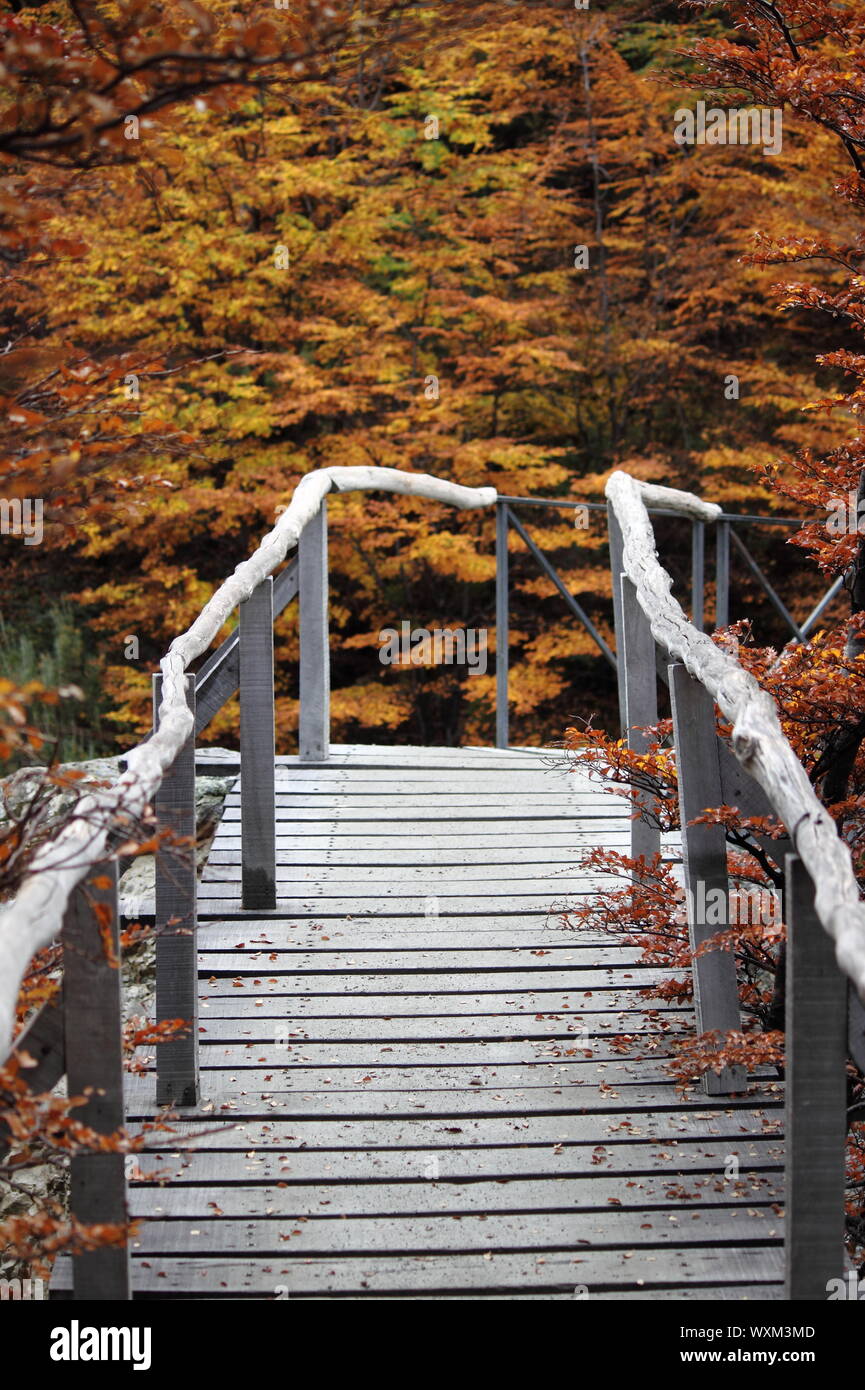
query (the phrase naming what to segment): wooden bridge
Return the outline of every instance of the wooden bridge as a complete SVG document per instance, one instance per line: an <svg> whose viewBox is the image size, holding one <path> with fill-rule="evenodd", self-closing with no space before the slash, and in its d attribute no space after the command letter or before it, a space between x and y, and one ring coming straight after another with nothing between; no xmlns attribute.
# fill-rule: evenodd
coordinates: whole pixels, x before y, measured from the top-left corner
<svg viewBox="0 0 865 1390"><path fill-rule="evenodd" d="M698 499L615 474L608 489L622 723L634 748L657 715L656 657L671 692L684 836L662 848L681 868L686 888L728 883L723 831L687 823L705 807L731 801L755 815L773 809L796 834L772 850L787 863L788 1084L730 1069L685 1099L663 1066L675 1039L692 1030L740 1026L732 959L720 950L697 958L694 1006L648 1006L640 990L658 976L629 946L567 929L568 907L610 885L576 867L584 850L599 845L650 854L662 846L648 822L630 820L621 802L541 749L331 747L329 739L325 493L331 488L382 486L464 505L494 505L495 494L383 469L330 469L306 479L274 532L222 588L161 664L153 738L131 753L120 789L87 808L86 849L103 885L86 893L57 858L44 861L6 916L17 931L19 967L61 928L68 951L62 1003L39 1014L17 1043L39 1061L28 1080L42 1090L66 1072L71 1093L97 1088L83 1115L106 1134L125 1121L133 1133L170 1104L175 1115L137 1157L81 1154L72 1160L71 1209L84 1221L142 1218L130 1244L57 1261L54 1297L818 1299L843 1268L845 1057L862 1035L854 994L847 1033L848 978L865 984L865 915L847 855L754 681L681 613L655 555L646 503L713 525L721 513ZM189 1020L187 1033L157 1047L149 1070L120 1082L118 974L93 947L92 899L103 899L117 925L116 864L106 857L120 806L154 801L161 830L194 836L195 733L240 685L241 777L228 799L201 882L179 838L157 855L157 1018ZM300 590L301 710L298 757L274 757L272 620ZM506 633L508 503L499 501L498 633ZM192 677L185 674L240 603L240 628ZM716 739L713 700L735 727L730 746ZM298 561L277 569L299 539ZM707 929L690 922L695 946Z"/></svg>

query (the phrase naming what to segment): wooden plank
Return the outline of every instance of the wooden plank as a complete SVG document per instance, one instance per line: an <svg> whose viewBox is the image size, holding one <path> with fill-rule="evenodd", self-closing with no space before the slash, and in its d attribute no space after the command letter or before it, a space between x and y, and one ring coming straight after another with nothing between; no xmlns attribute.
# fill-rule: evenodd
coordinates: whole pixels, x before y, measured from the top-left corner
<svg viewBox="0 0 865 1390"><path fill-rule="evenodd" d="M649 1140L603 1145L564 1143L516 1147L441 1148L315 1151L295 1149L289 1152L239 1148L233 1151L150 1152L136 1156L134 1186L169 1183L172 1187L195 1185L207 1193L215 1185L293 1183L337 1186L346 1183L431 1180L453 1182L493 1181L502 1178L559 1178L568 1176L592 1183L604 1179L598 1190L607 1193L611 1181L636 1175L669 1184L674 1180L699 1175L720 1182L732 1156L737 1158L747 1186L752 1175L783 1173L783 1147L774 1139L712 1141L705 1138L677 1138L665 1144Z"/></svg>
<svg viewBox="0 0 865 1390"><path fill-rule="evenodd" d="M319 508L307 522L301 534L298 548L300 617L299 632L300 654L299 664L300 710L298 735L300 759L304 762L325 762L329 755L330 725L330 662L328 616L328 568L327 503L323 498Z"/></svg>
<svg viewBox="0 0 865 1390"><path fill-rule="evenodd" d="M757 1207L740 1211L705 1209L683 1211L681 1220L659 1219L645 1229L625 1212L506 1215L465 1213L460 1220L430 1214L422 1223L401 1217L368 1219L360 1217L350 1221L320 1217L294 1226L291 1218L246 1220L219 1218L198 1221L153 1219L143 1224L133 1248L144 1254L247 1254L302 1257L365 1254L490 1251L527 1247L536 1250L591 1247L593 1253L618 1245L627 1248L697 1247L722 1241L733 1245L752 1239L765 1245L782 1244L783 1218Z"/></svg>
<svg viewBox="0 0 865 1390"><path fill-rule="evenodd" d="M274 776L275 738L273 644L273 580L268 576L240 606L241 763L244 770L241 810L242 840L242 901L245 909L271 910L276 904L275 788Z"/></svg>
<svg viewBox="0 0 865 1390"><path fill-rule="evenodd" d="M476 896L447 896L442 904L458 915L487 915L499 911L506 916L520 915L526 911L548 912L555 917L585 903L597 890L588 884L583 892L553 891L549 889L532 894L508 894ZM394 899L371 895L360 901L358 897L331 897L300 889L294 897L278 892L277 907L284 915L312 915L318 918L362 917L368 920L392 914ZM241 916L239 887L235 894L232 883L204 881L200 883L200 916ZM405 897L401 901L410 909L407 914L423 920L428 915L424 895L406 903Z"/></svg>
<svg viewBox="0 0 865 1390"><path fill-rule="evenodd" d="M788 1225L785 1253L785 1297L790 1301L827 1299L829 1280L844 1276L845 1148L847 1125L847 1025L846 1014L847 982L837 966L833 944L816 915L811 877L797 856L788 855L786 863L785 917L788 927L786 994L786 1085L787 1179L786 1202Z"/></svg>
<svg viewBox="0 0 865 1390"><path fill-rule="evenodd" d="M178 754L163 780L154 801L158 833L167 832L171 839L156 852L155 899L156 959L156 1021L185 1020L185 1033L161 1042L157 1050L159 1067L158 1104L195 1105L198 1097L198 990L196 968L197 883L195 857L196 830L194 753L194 733ZM162 696L162 675L154 675L154 728L158 727L158 711ZM193 676L186 676L187 702L194 717L195 711L195 684Z"/></svg>
<svg viewBox="0 0 865 1390"><path fill-rule="evenodd" d="M280 919L272 935L265 937L257 930L249 931L250 922L205 921L200 926L202 949L257 951L272 947L292 947L306 951L329 948L381 951L438 949L441 942L444 950L468 950L492 948L551 950L561 947L564 933L555 929L533 931L526 927L498 934L490 930L474 930L467 921L465 934L449 929L411 931L404 928L417 919L405 919L403 929L385 933L371 932L363 924L354 922L314 923ZM580 942L572 948L586 964L640 964L640 952L620 942L595 948L591 942Z"/></svg>
<svg viewBox="0 0 865 1390"><path fill-rule="evenodd" d="M562 867L536 877L524 870L509 878L476 867L476 874L429 876L418 871L405 870L400 874L358 868L355 875L340 873L323 875L314 873L302 878L291 869L278 869L276 881L280 896L333 898L349 896L354 888L355 899L360 905L368 898L424 899L433 894L442 899L479 896L508 898L512 895L544 895L598 893L619 886L621 881L616 876L569 871ZM217 889L223 884L227 889L241 883L241 865L230 864L209 864L203 882ZM255 906L244 906L245 911L255 911Z"/></svg>
<svg viewBox="0 0 865 1390"><path fill-rule="evenodd" d="M562 761L556 765L552 761L511 774L505 769L454 766L450 768L432 769L422 766L414 767L355 770L351 764L332 769L326 764L304 764L297 768L275 767L275 781L280 794L319 798L361 795L380 799L389 795L388 789L416 796L418 778L429 784L430 791L446 795L451 790L455 796L467 797L478 791L491 795L501 792L510 795L548 793L552 796L570 795L595 800L609 799L610 795L576 763Z"/></svg>
<svg viewBox="0 0 865 1390"><path fill-rule="evenodd" d="M544 1114L572 1118L575 1113L615 1112L638 1124L637 1111L680 1110L684 1107L672 1086L631 1084L570 1086L506 1085L504 1079L498 1087L456 1089L455 1083L436 1088L427 1085L422 1093L413 1085L406 1090L372 1091L362 1082L348 1090L289 1088L277 1081L277 1069L263 1068L257 1071L229 1073L214 1069L208 1073L206 1109L199 1108L198 1119L215 1118L218 1113L237 1119L262 1117L292 1119L295 1123L318 1119L411 1118L424 1111L429 1117L448 1118ZM129 1082L129 1104L136 1115L152 1110L153 1090L151 1078L135 1076ZM762 1101L767 1114L777 1107L779 1115L767 1125L780 1123L780 1102Z"/></svg>
<svg viewBox="0 0 865 1390"><path fill-rule="evenodd" d="M579 814L566 818L545 815L526 817L519 815L502 819L475 811L470 817L456 817L460 824L460 830L448 830L449 820L444 817L418 819L408 812L399 823L366 812L354 814L345 822L333 814L318 816L312 813L290 819L288 813L277 815L277 838L296 842L297 847L314 846L316 839L334 840L336 848L347 847L359 839L373 849L379 849L383 842L409 849L420 847L451 848L468 841L477 848L568 846L580 842L580 837L592 837L593 843L606 834L619 835L628 828L627 817L621 813L609 814L609 805L597 813ZM238 808L230 807L231 812L217 830L218 838L240 835ZM469 836L464 823L473 820L474 828Z"/></svg>
<svg viewBox="0 0 865 1390"><path fill-rule="evenodd" d="M666 1068L671 1049L662 1034L638 1034L632 1051L625 1056L606 1039L547 1035L523 1037L519 1030L497 1037L444 1037L441 1042L418 1039L390 1039L377 1036L373 1029L353 1040L304 1038L298 1029L288 1025L271 1040L226 1039L219 1024L202 1033L201 1067L237 1070L279 1068L275 1074L290 1076L292 1085L306 1085L300 1071L315 1077L320 1070L327 1084L351 1086L358 1082L357 1070L383 1085L391 1074L425 1085L427 1073L436 1079L458 1068L468 1068L468 1074L459 1078L461 1085L503 1077L511 1084L512 1073L518 1072L514 1085L524 1076L529 1084L557 1084L562 1080L592 1081L598 1076L623 1080L657 1074L663 1083L671 1079Z"/></svg>
<svg viewBox="0 0 865 1390"><path fill-rule="evenodd" d="M274 973L269 963L254 970L239 971L235 960L220 975L210 963L202 965L202 990L210 998L233 996L245 989L256 998L271 996L320 998L349 997L353 995L389 995L395 1000L409 995L434 997L442 1003L450 995L463 995L467 992L502 997L518 989L525 989L525 971L506 971L439 973L343 974L337 978L328 971L302 974ZM658 967L651 976L622 981L609 974L572 970L535 970L533 991L542 1007L544 995L567 993L602 998L610 1008L618 1007L612 999L625 1001L634 1008L641 1002L635 990L656 983L662 976Z"/></svg>
<svg viewBox="0 0 865 1390"><path fill-rule="evenodd" d="M278 783L319 790L356 788L370 793L385 790L389 782L410 789L419 775L439 790L451 787L469 791L476 782L487 789L498 787L547 787L562 789L597 790L598 784L560 748L545 751L543 757L522 762L510 752L499 755L498 761L458 760L440 763L405 761L392 765L386 763L366 765L354 759L311 766L303 763L288 764L276 758L275 774Z"/></svg>
<svg viewBox="0 0 865 1390"><path fill-rule="evenodd" d="M658 1087L660 1093L672 1084L663 1059L633 1058L610 1060L566 1056L564 1043L554 1044L549 1055L539 1050L547 1044L538 1041L536 1054L530 1046L500 1042L484 1044L485 1057L466 1043L457 1054L457 1044L444 1045L438 1059L419 1044L387 1045L369 1049L366 1059L340 1057L340 1044L268 1050L271 1054L261 1061L262 1048L253 1045L248 1052L238 1047L216 1045L202 1047L201 1068L207 1090L223 1095L266 1096L274 1100L300 1093L321 1098L342 1097L339 1103L350 1106L357 1091L389 1101L399 1095L412 1101L431 1097L441 1106L443 1092L496 1098L499 1092L569 1091L576 1107L585 1093L590 1101L600 1086L616 1088L623 1095L632 1087Z"/></svg>
<svg viewBox="0 0 865 1390"><path fill-rule="evenodd" d="M161 1151L190 1143L198 1152L240 1152L256 1156L269 1151L279 1154L319 1153L330 1163L337 1153L363 1153L378 1156L410 1149L434 1149L441 1155L517 1146L533 1153L579 1145L590 1146L615 1155L624 1144L660 1142L671 1155L677 1145L723 1143L731 1154L741 1153L743 1145L766 1142L783 1149L780 1107L767 1107L765 1100L754 1099L709 1109L693 1103L636 1111L582 1108L566 1114L507 1114L434 1118L417 1114L350 1117L328 1116L283 1118L262 1106L256 1119L214 1107L195 1119L184 1117L172 1120L169 1129L145 1137L145 1151ZM130 1120L143 1118L136 1102L129 1108Z"/></svg>
<svg viewBox="0 0 865 1390"><path fill-rule="evenodd" d="M642 952L619 938L601 940L589 933L565 928L547 913L509 919L498 931L494 926L495 918L428 917L420 924L415 917L393 917L370 924L355 919L331 924L328 929L284 916L265 921L244 917L240 924L231 917L209 920L201 924L200 944L213 948L238 948L241 943L250 949L259 949L276 944L316 948L329 943L335 949L393 950L398 949L454 949L567 946L580 955L593 954L596 963L617 960L639 962Z"/></svg>
<svg viewBox="0 0 865 1390"><path fill-rule="evenodd" d="M635 1014L633 1026L627 1027L619 1014L604 1015L610 1019L605 1033L593 1022L574 1014L565 1014L560 1021L545 1015L507 1013L499 1016L472 1014L453 1017L430 1014L426 1017L402 1019L356 1016L345 1019L273 1019L251 1011L244 1017L231 1019L223 1015L213 1015L208 1008L208 1018L204 1018L202 1040L219 1046L244 1045L253 1038L256 1046L292 1043L296 1040L320 1045L338 1043L359 1048L374 1043L440 1043L473 1042L479 1045L504 1039L560 1042L592 1049L593 1056L622 1056L622 1044L610 1048L609 1036L634 1038L634 1052L649 1046L655 1055L667 1055L666 1039L691 1032L690 1019L682 1022L676 1014L668 1027L659 1031L656 1019L653 1026ZM441 1027L435 1028L436 1018L441 1019ZM603 1041L604 1052L598 1051Z"/></svg>
<svg viewBox="0 0 865 1390"><path fill-rule="evenodd" d="M723 805L713 701L703 686L689 675L683 664L676 663L669 666L669 685L677 753L679 798L690 939L692 952L728 928L729 914L726 836L722 826L692 824L706 809ZM695 957L693 964L694 992L698 1031L722 1034L742 1028L734 956L729 950L712 949ZM735 1067L707 1073L703 1083L710 1094L741 1090L744 1078L741 1068ZM713 905L712 920L704 909L709 902Z"/></svg>
<svg viewBox="0 0 865 1390"><path fill-rule="evenodd" d="M483 884L488 892L489 881L540 882L594 882L597 877L613 882L612 876L590 874L573 866L576 855L562 854L559 863L540 860L528 863L487 864L483 863L442 865L438 864L385 863L379 864L339 863L323 854L321 864L311 865L286 864L284 855L280 856L279 877L283 882L294 878L299 885L326 881L327 885L353 883L381 886L395 876L409 884L416 876L425 883L450 884ZM238 853L234 850L211 853L208 863L208 870L218 871L218 882L227 879L231 870L237 871L240 867ZM328 871L325 877L321 870L326 867ZM343 855L347 862L352 856Z"/></svg>
<svg viewBox="0 0 865 1390"><path fill-rule="evenodd" d="M420 800L425 807L428 802L440 809L464 810L471 807L495 809L510 802L516 810L522 801L531 809L547 807L550 812L565 812L569 807L584 809L588 803L609 809L611 799L596 791L587 796L569 789L542 788L521 790L503 787L498 790L468 789L463 791L425 788L421 797L417 792L398 790L374 792L321 790L316 791L276 786L277 804L284 809L312 808L318 811L369 808L375 811L385 810L394 803L399 807L417 808ZM230 791L226 799L226 809L232 809L240 807L240 791Z"/></svg>
<svg viewBox="0 0 865 1390"><path fill-rule="evenodd" d="M413 910L396 915L370 915L360 903L355 913L340 917L332 913L309 912L296 915L280 910L267 919L245 914L239 909L221 915L210 911L202 925L202 941L222 950L223 938L227 946L262 952L271 948L352 951L356 949L396 951L418 949L441 950L510 950L557 947L575 952L574 959L597 965L619 962L641 963L642 952L621 938L599 940L595 933L571 927L567 918L549 910L500 914L501 930L495 931L495 914L453 912L447 899L440 901L440 915L424 916Z"/></svg>
<svg viewBox="0 0 865 1390"><path fill-rule="evenodd" d="M383 995L315 995L311 998L292 997L291 1020L307 1028L313 1023L336 1033L339 1027L352 1027L353 1020L378 1019L383 1029L395 1031L404 1026L408 1038L429 1025L423 1020L442 1019L442 1028L460 1027L474 1016L504 1028L508 1019L523 1019L525 1026L557 1028L556 1019L572 1017L572 998L550 992L541 996L543 1012L538 1012L538 994L524 991L519 994ZM210 1016L244 1025L270 1019L286 1019L286 1005L281 997L257 999L248 997L241 989L220 997L204 993L202 1000L202 1020L205 1025ZM648 1026L645 1010L620 1008L581 1013L579 1021L587 1026L587 1034L632 1033ZM693 1016L688 1009L673 1008L663 1003L650 1011L657 1021L670 1029L693 1028Z"/></svg>
<svg viewBox="0 0 865 1390"><path fill-rule="evenodd" d="M551 759L560 761L562 754L561 746L511 747L505 751L484 744L471 747L402 745L397 743L386 745L349 745L333 743L332 756L327 765L315 770L321 774L343 772L377 774L387 769L426 768L434 772L472 768L501 771L516 775L525 770L547 769ZM304 764L297 754L276 754L277 769L304 770Z"/></svg>
<svg viewBox="0 0 865 1390"><path fill-rule="evenodd" d="M366 761L354 756L313 766L276 759L276 776L281 781L297 780L301 785L330 786L350 786L356 783L369 790L379 789L387 779L408 784L413 774L420 772L438 786L449 781L458 787L468 785L475 777L488 784L494 781L513 786L538 783L553 784L571 783L582 788L592 787L593 780L579 763L575 763L562 748L544 750L539 757L523 758L509 751L490 758L445 758L432 761L427 758L410 758Z"/></svg>
<svg viewBox="0 0 865 1390"><path fill-rule="evenodd" d="M121 986L117 900L118 874L116 862L99 864L95 874L73 892L63 920L64 1012L65 1054L69 1097L88 1096L74 1112L76 1119L100 1135L112 1135L124 1126ZM117 1152L83 1152L70 1157L69 1207L72 1218L86 1225L127 1225L125 1155ZM72 1260L75 1299L96 1301L123 1300L130 1298L129 1252L126 1243L79 1253Z"/></svg>
<svg viewBox="0 0 865 1390"><path fill-rule="evenodd" d="M307 1219L373 1217L518 1213L567 1210L602 1211L622 1202L622 1179L563 1175L525 1179L501 1176L464 1183L439 1178L435 1161L427 1161L426 1175L414 1155L405 1167L416 1175L411 1181L320 1184L261 1185L132 1187L130 1198L133 1217L151 1219L166 1217L205 1221L217 1214L230 1219L274 1215ZM783 1178L775 1174L752 1174L749 1180L727 1186L714 1175L690 1175L685 1188L691 1196L689 1202L667 1195L684 1189L680 1179L632 1176L627 1183L627 1209L635 1212L635 1225L643 1218L673 1213L682 1220L690 1208L732 1206L765 1208L782 1200Z"/></svg>
<svg viewBox="0 0 865 1390"><path fill-rule="evenodd" d="M447 830L450 821L438 817L435 823L407 818L400 824L383 820L353 817L346 821L310 815L292 822L277 814L277 844L287 839L299 848L349 848L359 839L372 850L399 844L407 849L428 848L452 849L468 841L477 848L496 848L506 850L511 846L581 848L589 838L592 845L608 835L619 836L628 823L620 816L576 818L564 824L560 818L540 817L502 822L481 818L468 827L464 818L459 818L460 830ZM218 837L239 836L239 815L233 814L224 821Z"/></svg>
<svg viewBox="0 0 865 1390"><path fill-rule="evenodd" d="M433 825L448 826L458 822L463 837L495 833L500 822L510 827L509 834L514 837L524 834L569 834L573 831L563 824L562 807L520 809L518 805L511 811L499 800L495 808L473 806L464 810L451 802L451 814L446 814L446 807L407 806L403 809L383 805L373 809L343 803L323 811L311 805L286 806L277 798L276 821L297 825L295 830L277 832L282 834L333 833L345 826L346 832L361 836L372 834L395 836L394 824L398 824L407 837L456 832L431 830ZM575 829L584 828L584 821L601 820L600 832L623 820L622 811L611 811L609 803L599 803L590 809L581 800L572 818ZM224 816L226 823L240 820L240 806L228 804ZM310 823L317 825L318 829L308 830Z"/></svg>
<svg viewBox="0 0 865 1390"><path fill-rule="evenodd" d="M551 969L598 973L622 972L623 981L657 981L670 967L640 964L640 952L613 948L607 952L581 950L568 941L553 943L543 947L514 945L499 949L482 944L467 945L457 951L450 947L436 948L430 945L408 949L370 949L334 943L323 944L315 951L280 943L239 942L236 930L235 939L228 951L221 950L204 937L200 943L201 968L237 969L247 973L266 968L272 973L287 971L309 975L316 973L405 973L444 971L450 975L465 970L476 972L525 970L532 973Z"/></svg>
<svg viewBox="0 0 865 1390"><path fill-rule="evenodd" d="M453 1298L537 1294L546 1298L555 1292L570 1299L585 1290L593 1300L617 1292L628 1298L674 1284L686 1298L719 1287L725 1280L731 1291L752 1288L777 1289L782 1261L777 1247L729 1246L704 1250L639 1248L624 1251L554 1250L433 1255L371 1259L341 1255L298 1260L283 1247L276 1258L250 1255L174 1258L157 1254L135 1264L136 1293L162 1297L175 1292L205 1298L233 1297L288 1299L342 1296L402 1298L414 1293L425 1298L432 1294ZM61 1258L59 1275L66 1270Z"/></svg>
<svg viewBox="0 0 865 1390"><path fill-rule="evenodd" d="M582 940L576 931L565 931L554 926L548 928L524 926L521 930L495 929L476 931L468 922L462 931L428 929L393 931L370 931L353 922L348 922L348 930L342 930L339 924L328 931L308 931L305 940L299 940L299 923L280 919L267 930L248 930L249 922L204 922L199 928L199 946L202 951L267 951L272 948L282 951L338 951L347 958L358 950L371 956L385 952L412 955L415 951L444 952L452 957L469 951L469 961L473 952L518 951L568 951L567 959L590 965L641 965L642 949L616 941L602 945L593 940ZM405 923L414 923L413 917L406 917Z"/></svg>
<svg viewBox="0 0 865 1390"><path fill-rule="evenodd" d="M328 878L348 876L339 870L397 869L404 868L426 870L436 877L449 877L451 869L466 877L473 866L482 870L478 877L486 878L498 871L500 876L513 877L525 872L528 867L553 874L562 866L574 869L583 850L593 846L597 838L579 832L566 843L519 846L499 843L498 849L466 848L460 858L457 845L450 852L423 847L407 848L386 840L377 848L331 847L325 842L332 837L322 837L322 848L303 848L303 840L290 836L280 836L277 841L280 867L308 871L308 875L327 867ZM222 835L216 840L207 862L216 865L237 863L241 840L236 836ZM627 848L627 831L605 833L605 842Z"/></svg>
<svg viewBox="0 0 865 1390"><path fill-rule="evenodd" d="M384 994L482 991L486 989L507 990L525 980L528 969L522 966L518 968L445 965L422 970L403 965L388 971L344 968L337 973L323 964L292 970L284 961L279 969L276 962L249 960L239 962L232 953L202 953L200 967L210 989L212 976L253 983L260 978L262 986L275 981L283 992L305 994L370 992ZM569 990L576 994L591 991L617 990L656 985L666 977L662 966L619 968L612 966L595 971L575 964L564 968L540 960L531 970L536 989Z"/></svg>
<svg viewBox="0 0 865 1390"><path fill-rule="evenodd" d="M576 949L590 949L597 944L599 950L620 951L625 948L619 940L608 941L600 945L592 933L586 933L563 926L560 917L545 908L539 911L511 914L453 913L445 904L434 923L432 917L419 922L416 914L395 913L370 920L363 912L329 922L326 930L336 933L352 933L352 939L375 935L389 941L404 932L416 933L420 931L462 933L464 941L471 942L476 932L483 943L496 920L502 921L503 941L508 932L523 934L536 931L568 933ZM284 930L288 932L314 930L303 913L299 918L279 911L264 920L236 909L223 914L208 911L205 926L223 926L246 933L246 939L254 943L259 936L265 945L271 938L271 932ZM325 931L323 922L318 930Z"/></svg>

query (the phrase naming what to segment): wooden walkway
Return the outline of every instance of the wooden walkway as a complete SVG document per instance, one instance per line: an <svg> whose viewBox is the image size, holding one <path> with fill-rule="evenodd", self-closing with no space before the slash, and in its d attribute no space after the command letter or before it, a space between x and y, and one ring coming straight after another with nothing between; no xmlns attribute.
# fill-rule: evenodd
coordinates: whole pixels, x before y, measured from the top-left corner
<svg viewBox="0 0 865 1390"><path fill-rule="evenodd" d="M266 916L240 911L240 783L228 800L199 893L202 1103L139 1161L130 1192L133 1214L146 1219L133 1246L133 1287L137 1297L781 1298L782 1095L771 1083L755 1087L749 1097L682 1100L662 1067L671 1034L692 1024L691 1010L668 1007L647 1018L638 989L654 977L629 948L562 929L559 911L602 885L574 868L582 850L596 844L626 848L629 822L617 801L536 752L336 746L326 765L277 760L278 908ZM130 1124L153 1115L154 1077L131 1078L127 1103ZM199 1135L191 1152L175 1146L193 1132Z"/></svg>

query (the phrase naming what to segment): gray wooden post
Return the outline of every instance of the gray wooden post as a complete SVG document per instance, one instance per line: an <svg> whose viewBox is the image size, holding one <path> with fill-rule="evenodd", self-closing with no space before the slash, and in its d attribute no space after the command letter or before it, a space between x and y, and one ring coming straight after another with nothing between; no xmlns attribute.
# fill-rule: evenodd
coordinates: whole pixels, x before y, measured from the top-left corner
<svg viewBox="0 0 865 1390"><path fill-rule="evenodd" d="M846 1121L847 981L837 966L833 944L816 915L811 878L797 855L786 856L785 916L787 927L785 1102L786 1108L785 1299L826 1301L828 1280L844 1277L844 1222Z"/></svg>
<svg viewBox="0 0 865 1390"><path fill-rule="evenodd" d="M861 1070L865 1073L865 1009L851 980L848 987L848 1047L850 1055Z"/></svg>
<svg viewBox="0 0 865 1390"><path fill-rule="evenodd" d="M509 744L509 710L508 699L509 677L509 598L508 525L509 513L507 504L498 501L496 509L496 748L507 748Z"/></svg>
<svg viewBox="0 0 865 1390"><path fill-rule="evenodd" d="M692 522L692 623L699 631L703 631L704 623L705 558L705 523L695 518Z"/></svg>
<svg viewBox="0 0 865 1390"><path fill-rule="evenodd" d="M244 909L273 910L276 904L275 783L274 673L273 652L273 578L268 576L248 599L240 604L240 725L241 771L242 899Z"/></svg>
<svg viewBox="0 0 865 1390"><path fill-rule="evenodd" d="M716 525L716 591L715 628L727 626L729 621L730 577L730 523L719 521Z"/></svg>
<svg viewBox="0 0 865 1390"><path fill-rule="evenodd" d="M723 804L713 700L703 686L689 675L683 664L675 663L669 666L669 685L676 747L684 874L691 950L729 927L729 886L725 832L722 826L688 824L706 810ZM715 949L694 958L693 977L698 1033L713 1031L723 1033L741 1029L741 1022L734 957L731 951ZM704 1076L704 1089L711 1095L745 1090L747 1078L743 1067L727 1068L719 1075L711 1071Z"/></svg>
<svg viewBox="0 0 865 1390"><path fill-rule="evenodd" d="M620 726L622 735L626 735L627 725L626 695L625 684L625 663L623 657L623 620L621 598L621 579L623 572L623 539L621 528L612 505L607 506L609 545L617 661L616 665L619 702Z"/></svg>
<svg viewBox="0 0 865 1390"><path fill-rule="evenodd" d="M99 864L90 880L76 889L65 911L62 932L64 976L64 1034L68 1093L71 1098L92 1090L85 1104L74 1109L73 1117L102 1135L112 1134L125 1124L123 1089L121 972L119 968L118 871L115 862ZM85 1225L127 1223L125 1156L121 1152L75 1154L70 1163L70 1215ZM128 1248L126 1244L79 1253L72 1257L74 1299L79 1300L125 1300L131 1298ZM101 921L94 915L94 905L99 906Z"/></svg>
<svg viewBox="0 0 865 1390"><path fill-rule="evenodd" d="M657 682L655 663L655 643L648 620L638 604L635 586L623 573L619 579L621 624L617 641L619 669L624 671L625 715L625 732L630 750L646 752L651 738L644 732L645 726L656 724L658 719ZM649 859L660 850L660 833L657 827L639 819L631 821L631 857Z"/></svg>
<svg viewBox="0 0 865 1390"><path fill-rule="evenodd" d="M155 909L156 952L156 1021L184 1019L189 1031L156 1045L157 1105L195 1106L199 1100L198 1030L197 911L195 772L194 737L192 733L164 778L154 800L158 832L166 831L188 842L182 845L167 843L156 852ZM162 676L154 675L154 728L158 727L158 707L161 700ZM195 676L186 676L187 704L195 716Z"/></svg>
<svg viewBox="0 0 865 1390"><path fill-rule="evenodd" d="M302 761L325 761L329 756L330 726L330 658L329 654L327 524L326 500L322 500L319 510L302 530L299 545L300 655L300 683L299 756Z"/></svg>

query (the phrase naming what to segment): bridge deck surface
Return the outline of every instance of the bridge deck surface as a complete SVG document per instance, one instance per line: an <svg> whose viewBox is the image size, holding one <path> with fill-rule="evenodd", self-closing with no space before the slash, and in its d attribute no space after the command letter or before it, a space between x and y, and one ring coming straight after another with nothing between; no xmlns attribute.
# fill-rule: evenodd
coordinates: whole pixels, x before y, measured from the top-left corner
<svg viewBox="0 0 865 1390"><path fill-rule="evenodd" d="M228 799L199 892L202 1101L142 1156L131 1189L132 1212L143 1219L132 1255L136 1296L299 1297L779 1298L782 1274L782 1109L777 1087L763 1081L744 1097L682 1099L663 1068L673 1034L693 1024L690 1008L664 1007L649 1016L639 988L657 976L629 947L562 929L561 910L604 884L576 867L582 850L595 845L627 847L628 819L618 801L536 752L337 746L326 766L277 760L278 908L266 915L240 911L240 783ZM153 1076L130 1077L127 1105L131 1124L153 1116ZM177 1150L178 1138L198 1134L190 1152Z"/></svg>

